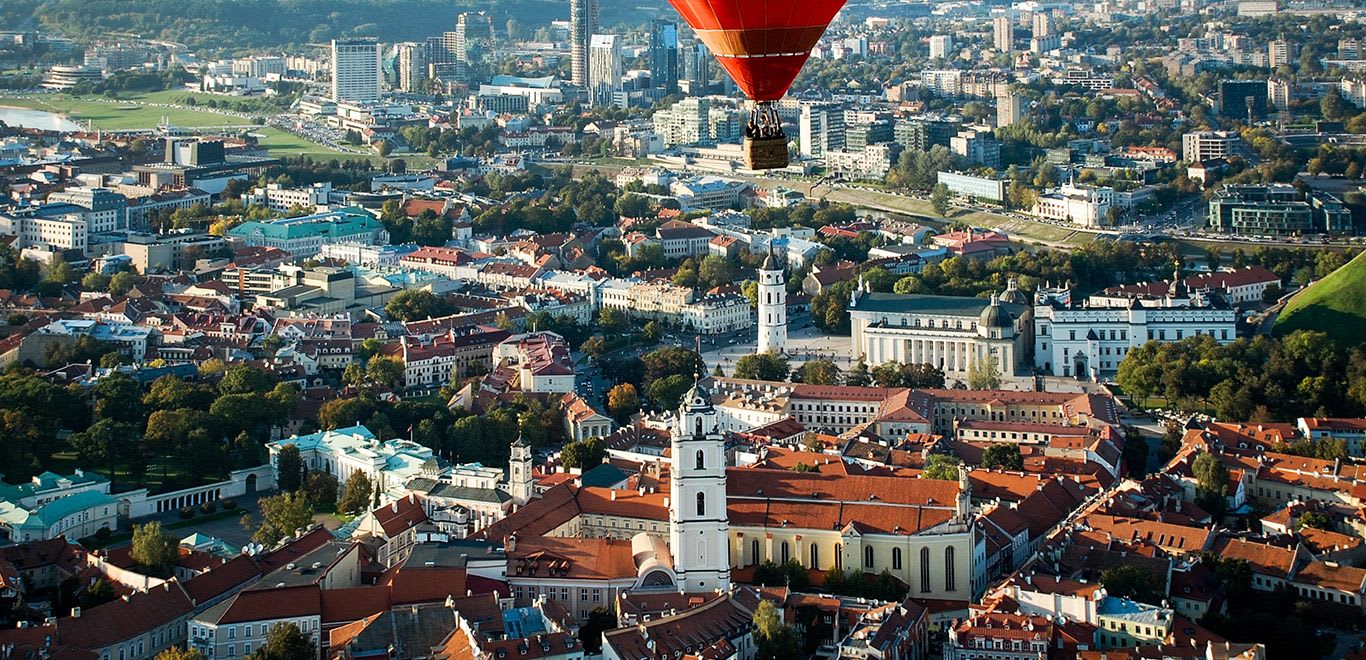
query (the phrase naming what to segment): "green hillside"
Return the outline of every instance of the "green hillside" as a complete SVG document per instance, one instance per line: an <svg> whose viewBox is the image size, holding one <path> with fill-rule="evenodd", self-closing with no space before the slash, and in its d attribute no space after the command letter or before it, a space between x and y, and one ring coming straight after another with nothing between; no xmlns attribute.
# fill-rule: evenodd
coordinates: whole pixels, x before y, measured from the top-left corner
<svg viewBox="0 0 1366 660"><path fill-rule="evenodd" d="M1326 333L1339 342L1351 346L1366 343L1366 251L1290 300L1276 322L1274 329L1276 335L1281 336L1300 329L1318 330Z"/></svg>

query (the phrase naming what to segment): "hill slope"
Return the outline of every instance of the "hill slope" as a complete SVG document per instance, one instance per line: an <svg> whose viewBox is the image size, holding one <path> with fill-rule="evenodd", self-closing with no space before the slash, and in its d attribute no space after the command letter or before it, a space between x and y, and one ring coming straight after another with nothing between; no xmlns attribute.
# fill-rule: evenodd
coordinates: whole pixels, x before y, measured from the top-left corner
<svg viewBox="0 0 1366 660"><path fill-rule="evenodd" d="M1334 339L1350 347L1366 343L1366 251L1345 265L1291 299L1277 319L1274 329L1276 335L1281 336L1300 329L1318 330L1327 333Z"/></svg>

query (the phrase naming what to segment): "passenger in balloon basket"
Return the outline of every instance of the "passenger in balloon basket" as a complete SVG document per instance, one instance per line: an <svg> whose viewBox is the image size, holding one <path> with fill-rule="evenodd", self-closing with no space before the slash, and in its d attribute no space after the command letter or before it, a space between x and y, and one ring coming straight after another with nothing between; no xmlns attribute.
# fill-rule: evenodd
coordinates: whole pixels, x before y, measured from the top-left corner
<svg viewBox="0 0 1366 660"><path fill-rule="evenodd" d="M744 150L747 163L750 169L775 169L784 167L788 164L787 139L782 129L782 122L772 102L758 102L752 109L745 131Z"/></svg>

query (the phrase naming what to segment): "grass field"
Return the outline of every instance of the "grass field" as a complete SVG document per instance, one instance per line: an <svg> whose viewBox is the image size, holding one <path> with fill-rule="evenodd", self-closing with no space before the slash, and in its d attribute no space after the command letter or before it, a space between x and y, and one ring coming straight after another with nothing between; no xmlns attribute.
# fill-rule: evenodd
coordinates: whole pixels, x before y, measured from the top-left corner
<svg viewBox="0 0 1366 660"><path fill-rule="evenodd" d="M37 97L16 98L0 97L0 105L29 108L63 114L78 122L92 122L96 129L113 130L154 129L165 116L172 125L189 128L202 128L245 124L249 122L239 117L221 114L208 110L147 106L146 102L129 99L109 100L80 98L63 95L45 95Z"/></svg>
<svg viewBox="0 0 1366 660"><path fill-rule="evenodd" d="M1345 265L1292 298L1278 317L1273 331L1279 336L1302 329L1323 331L1339 342L1352 346L1366 343L1366 253L1362 253Z"/></svg>

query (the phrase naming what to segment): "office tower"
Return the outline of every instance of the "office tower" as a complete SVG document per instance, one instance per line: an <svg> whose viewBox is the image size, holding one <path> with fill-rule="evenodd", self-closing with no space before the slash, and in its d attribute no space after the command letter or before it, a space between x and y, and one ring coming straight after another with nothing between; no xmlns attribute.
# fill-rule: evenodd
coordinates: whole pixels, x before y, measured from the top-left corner
<svg viewBox="0 0 1366 660"><path fill-rule="evenodd" d="M379 100L381 75L380 58L380 47L377 41L373 39L332 40L332 73L331 96L334 101L344 101L366 103Z"/></svg>
<svg viewBox="0 0 1366 660"><path fill-rule="evenodd" d="M472 64L479 63L492 45L493 35L493 28L491 16L483 12L463 12L458 15L454 37L453 52L457 61Z"/></svg>
<svg viewBox="0 0 1366 660"><path fill-rule="evenodd" d="M623 64L620 44L620 40L617 35L603 34L596 34L591 37L589 53L588 72L588 87L590 94L590 104L594 106L611 106L614 102L615 93L622 89Z"/></svg>
<svg viewBox="0 0 1366 660"><path fill-rule="evenodd" d="M837 105L804 103L801 108L801 112L798 124L799 131L800 153L808 157L820 157L831 151L844 150L845 144L844 107Z"/></svg>
<svg viewBox="0 0 1366 660"><path fill-rule="evenodd" d="M599 0L570 0L571 81L575 85L585 88L588 84L588 53L591 37L596 30L598 22Z"/></svg>
<svg viewBox="0 0 1366 660"><path fill-rule="evenodd" d="M993 20L994 32L994 46L996 50L1003 52L1009 52L1013 51L1014 25L1008 16L998 16Z"/></svg>
<svg viewBox="0 0 1366 660"><path fill-rule="evenodd" d="M703 42L697 41L685 50L686 54L684 75L689 84L687 90L690 95L706 94L713 78L712 69L713 58L709 50Z"/></svg>
<svg viewBox="0 0 1366 660"><path fill-rule="evenodd" d="M1033 37L1038 38L1047 37L1053 33L1053 23L1051 14L1041 12L1033 15Z"/></svg>
<svg viewBox="0 0 1366 660"><path fill-rule="evenodd" d="M1219 95L1218 116L1246 121L1250 124L1265 119L1268 105L1268 89L1266 80L1245 81L1241 80L1224 80L1219 83Z"/></svg>
<svg viewBox="0 0 1366 660"><path fill-rule="evenodd" d="M1018 122L1022 117L1023 105L1026 100L1022 97L1014 94L1006 93L997 97L997 127L1006 127Z"/></svg>
<svg viewBox="0 0 1366 660"><path fill-rule="evenodd" d="M678 24L670 20L657 19L651 23L649 46L649 58L653 83L655 87L663 88L670 94L677 92L680 75Z"/></svg>
<svg viewBox="0 0 1366 660"><path fill-rule="evenodd" d="M414 93L422 91L427 78L427 44L423 43L406 42L395 45L396 55L395 61L396 77L396 87L403 92Z"/></svg>
<svg viewBox="0 0 1366 660"><path fill-rule="evenodd" d="M948 58L953 46L953 41L951 35L935 35L930 37L929 44L930 58L935 59Z"/></svg>

